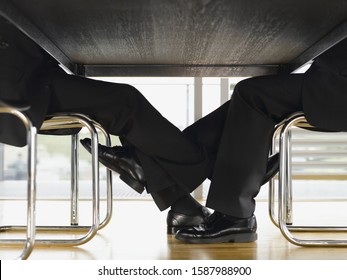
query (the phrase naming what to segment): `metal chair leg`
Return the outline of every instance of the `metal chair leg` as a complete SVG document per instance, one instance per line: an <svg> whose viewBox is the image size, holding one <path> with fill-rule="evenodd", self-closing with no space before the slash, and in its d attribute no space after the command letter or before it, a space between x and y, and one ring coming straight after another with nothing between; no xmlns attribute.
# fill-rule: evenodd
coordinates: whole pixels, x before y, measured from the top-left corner
<svg viewBox="0 0 347 280"><path fill-rule="evenodd" d="M100 223L99 228L100 229L104 228L109 222L111 219L113 211L113 199L112 178L112 171L106 168L106 188L107 206L105 217ZM98 123L92 119L85 115L77 113L73 113L74 116L80 116L80 117L88 119L94 126L94 127L102 133L105 139L105 145L109 147L111 147L112 146L110 134ZM73 149L78 151L78 147L77 145L78 141L73 141L74 145L77 147ZM78 182L73 184L77 186ZM76 179L78 175L76 173ZM76 164L73 165L76 166Z"/></svg>
<svg viewBox="0 0 347 280"><path fill-rule="evenodd" d="M292 134L290 130L288 132L288 146L286 158L287 162L287 166L286 170L287 172L286 177L287 181L286 194L286 223L287 225L291 225L293 223L292 210L293 205L292 204L293 197L292 182L292 148L291 144Z"/></svg>
<svg viewBox="0 0 347 280"><path fill-rule="evenodd" d="M79 227L78 216L78 167L79 147L78 143L79 135L74 133L71 137L71 225L76 226L74 229L85 229L85 226ZM100 223L99 230L106 226L109 222L112 216L113 206L112 173L112 171L106 168L106 187L107 207L105 217ZM80 114L74 113L73 115L88 119L94 126L98 130L104 135L105 141L106 146L111 146L111 138L109 133L98 123L87 116Z"/></svg>
<svg viewBox="0 0 347 280"><path fill-rule="evenodd" d="M109 222L111 219L113 211L113 199L112 178L112 171L106 168L106 185L107 209L105 217L100 223L99 228L100 229L104 228ZM111 147L111 145L112 147L110 134L99 124L97 122L93 121L94 126L99 130L101 131L104 136L105 140L105 145Z"/></svg>
<svg viewBox="0 0 347 280"><path fill-rule="evenodd" d="M36 227L36 222L35 218L36 212L36 137L37 133L36 129L32 124L29 118L22 113L18 110L12 108L6 107L0 107L0 113L5 113L14 115L18 117L23 123L26 128L27 132L28 161L27 172L28 179L27 180L27 218L26 235L26 239L3 239L0 241L0 245L15 245L25 243L24 248L20 255L17 259L27 259L31 253L33 249L35 243Z"/></svg>
<svg viewBox="0 0 347 280"><path fill-rule="evenodd" d="M92 122L88 118L81 115L70 113L72 114L58 114L54 115L52 128L63 127L76 127L76 124L87 128L91 134L92 148L92 190L93 194L92 205L92 226L80 226L78 225L64 226L38 227L38 230L76 231L89 230L86 234L79 238L73 239L37 239L37 244L42 244L49 245L53 244L58 245L80 245L85 243L92 239L98 231L100 222L100 205L99 174L98 151L98 136L95 128ZM77 189L78 171L77 159L78 153L77 142L78 138L77 137L71 141L74 141L72 146L73 152L72 167L73 171L72 175L74 178L72 182L72 205L73 203L72 211L76 211L73 214L77 213L77 201L78 187ZM74 220L78 223L78 220Z"/></svg>
<svg viewBox="0 0 347 280"><path fill-rule="evenodd" d="M73 134L71 137L71 206L70 204L71 210L71 225L77 225L79 224L78 215L78 155L79 157L78 148L78 134Z"/></svg>
<svg viewBox="0 0 347 280"><path fill-rule="evenodd" d="M71 216L71 225L78 226L78 155L79 151L78 144L78 134L72 135L71 152L72 161L71 162ZM113 208L113 201L112 178L112 171L106 168L106 194L107 202L105 218L101 221L99 226L99 230L105 227L109 222L112 216ZM81 116L88 119L89 121L93 123L94 127L102 133L105 139L105 145L111 147L111 139L110 135L100 124L88 117L84 115L78 114L73 114L76 116Z"/></svg>
<svg viewBox="0 0 347 280"><path fill-rule="evenodd" d="M86 127L89 131L91 135L91 141L92 147L91 151L92 155L92 190L93 194L92 205L92 226L36 226L37 231L89 231L81 237L73 238L42 239L36 238L36 244L45 245L64 245L62 246L71 245L80 245L85 243L92 239L96 234L100 224L100 220L99 216L100 210L99 204L100 200L99 181L98 145L98 136L95 128L93 124L89 119L78 114L59 114L55 115L43 125L42 129L74 128L79 127ZM23 230L23 226L12 226L8 227L0 227L0 229L15 230Z"/></svg>
<svg viewBox="0 0 347 280"><path fill-rule="evenodd" d="M292 180L290 170L290 153L291 147L290 128L294 126L300 126L300 123L307 123L307 122L303 114L300 114L288 119L281 129L280 138L280 163L279 186L279 198L278 221L279 227L282 233L287 240L296 245L301 246L319 247L319 246L342 247L347 247L347 239L301 239L294 236L292 232L296 231L307 232L343 232L347 231L347 227L341 226L306 226L288 225L287 222L288 210L291 207L287 204L293 200L289 195L287 190L290 185Z"/></svg>
<svg viewBox="0 0 347 280"><path fill-rule="evenodd" d="M275 209L275 179L274 177L269 180L268 205L268 212L270 219L275 226L278 227L278 219L275 214L276 210ZM282 127L281 125L278 125L273 133L272 144L270 148L270 154L274 154L276 151L276 140L280 131Z"/></svg>
<svg viewBox="0 0 347 280"><path fill-rule="evenodd" d="M72 194L71 200L72 204L71 209L71 217L72 215L71 221L76 221L75 226L79 225L78 224L77 207L78 185L78 160L77 162L78 156L78 135L73 135L72 144L72 158L74 159L72 162L72 180L71 184ZM103 228L108 224L111 219L113 210L113 200L112 177L112 171L106 168L106 194L107 202L105 218L100 222L99 226L99 230ZM102 133L105 139L105 145L109 147L112 146L110 134L98 123L92 119L85 115L76 113L73 113L74 116L79 116L88 119L94 126L98 130ZM81 229L86 228L82 226ZM76 201L76 203L73 202Z"/></svg>
<svg viewBox="0 0 347 280"><path fill-rule="evenodd" d="M270 219L275 226L279 228L278 219L278 218L275 213L279 211L277 210L276 212L275 205L275 178L273 178L269 181L269 185L268 202L269 200L268 208L268 212ZM292 115L288 118L284 119L283 121L276 125L275 130L273 134L272 140L272 144L270 148L270 154L274 154L275 153L277 149L276 140L279 136L282 129L285 123L286 124L288 120L289 119L294 118L298 116L300 116L304 113L298 112ZM289 215L287 215L286 222L288 225L292 224L292 188L290 187L289 195L287 196L288 202L287 204ZM290 170L290 175L291 173L291 168Z"/></svg>

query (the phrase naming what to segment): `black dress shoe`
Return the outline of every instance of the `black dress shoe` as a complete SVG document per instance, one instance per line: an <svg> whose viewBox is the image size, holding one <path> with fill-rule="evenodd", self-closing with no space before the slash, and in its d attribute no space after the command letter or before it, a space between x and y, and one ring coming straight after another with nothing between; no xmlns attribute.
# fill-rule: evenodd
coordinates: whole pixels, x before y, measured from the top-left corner
<svg viewBox="0 0 347 280"><path fill-rule="evenodd" d="M257 226L256 219L254 215L248 218L232 218L223 214L218 212L215 212L209 217L207 222L196 227L191 227L193 228L179 230L175 235L176 239L189 243L200 243L204 244L215 243L223 243L228 242L235 243L248 242L252 242L257 240L257 233L256 235Z"/></svg>
<svg viewBox="0 0 347 280"><path fill-rule="evenodd" d="M206 222L207 218L211 215L211 213L207 208L202 206L200 210L199 209L199 214L193 215L188 215L180 213L175 212L172 210L169 211L167 217L167 233L170 234L175 234L178 230L182 229L191 228L191 227L199 225Z"/></svg>
<svg viewBox="0 0 347 280"><path fill-rule="evenodd" d="M99 144L98 147L98 158L101 163L105 166L111 170L120 174L120 179L136 191L136 192L141 193L144 191L146 184L144 173L142 167L135 161L132 149L128 147L119 146L109 147ZM84 148L85 147L88 152L91 152L91 139L86 138L80 141Z"/></svg>
<svg viewBox="0 0 347 280"><path fill-rule="evenodd" d="M264 176L261 185L263 185L269 181L271 179L278 173L279 169L279 153L277 153L272 155L268 158L268 162L266 174Z"/></svg>

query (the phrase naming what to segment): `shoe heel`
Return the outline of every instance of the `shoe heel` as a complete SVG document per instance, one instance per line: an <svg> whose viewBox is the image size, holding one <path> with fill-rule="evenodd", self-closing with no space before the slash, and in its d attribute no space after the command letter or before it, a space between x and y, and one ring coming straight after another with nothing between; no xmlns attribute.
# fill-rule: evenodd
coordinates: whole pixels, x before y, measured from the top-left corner
<svg viewBox="0 0 347 280"><path fill-rule="evenodd" d="M130 177L124 174L120 174L120 179L133 189L140 194L143 193L144 189L145 189L143 185L137 181Z"/></svg>

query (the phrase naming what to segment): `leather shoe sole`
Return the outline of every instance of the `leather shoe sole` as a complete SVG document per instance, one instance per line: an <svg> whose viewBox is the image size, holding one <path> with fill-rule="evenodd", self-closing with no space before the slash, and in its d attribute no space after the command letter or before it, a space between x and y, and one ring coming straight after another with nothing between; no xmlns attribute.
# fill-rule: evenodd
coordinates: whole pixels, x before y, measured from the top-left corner
<svg viewBox="0 0 347 280"><path fill-rule="evenodd" d="M191 237L187 238L183 235L178 235L176 234L175 238L186 243L197 244L205 244L226 243L244 243L253 242L257 240L257 233L233 233L235 234L230 234L222 236L218 236L213 238L205 238L207 239L196 237L197 238Z"/></svg>

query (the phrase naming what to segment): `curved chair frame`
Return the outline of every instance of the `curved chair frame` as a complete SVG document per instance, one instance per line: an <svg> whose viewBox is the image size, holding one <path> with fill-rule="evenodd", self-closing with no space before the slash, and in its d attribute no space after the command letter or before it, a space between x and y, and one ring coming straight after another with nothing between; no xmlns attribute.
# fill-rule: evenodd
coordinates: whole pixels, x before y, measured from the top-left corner
<svg viewBox="0 0 347 280"><path fill-rule="evenodd" d="M26 239L0 239L0 245L19 245L25 242L24 248L20 255L17 259L27 259L31 253L33 249L35 243L36 229L36 144L37 132L31 121L20 109L16 109L8 106L0 106L0 113L12 114L20 119L24 125L27 131L27 138L28 160L27 171L28 175L27 184L27 214Z"/></svg>
<svg viewBox="0 0 347 280"><path fill-rule="evenodd" d="M92 239L100 228L100 226L105 226L111 218L111 214L112 208L108 208L107 214L105 220L100 224L100 200L99 177L98 146L98 137L96 129L92 120L89 118L81 114L67 113L51 115L50 119L45 121L42 127L43 130L52 129L56 129L77 128L86 127L89 131L91 135L91 143L92 147L91 151L92 157L92 191L93 195L92 204L92 222L91 226L81 226L73 224L77 221L77 198L78 190L74 188L77 187L77 177L75 177L77 173L77 161L76 156L79 154L76 151L77 139L73 139L72 142L76 144L73 152L72 169L73 185L72 183L73 192L71 204L74 205L71 212L72 220L72 225L68 226L36 226L37 231L88 231L85 234L78 238L40 239L36 238L35 244L42 245L51 245L74 246L84 244ZM24 226L2 226L0 230L23 230ZM111 180L110 174L108 174L108 194L110 194ZM108 137L106 141L110 141ZM108 207L110 204L108 200Z"/></svg>
<svg viewBox="0 0 347 280"><path fill-rule="evenodd" d="M71 137L71 219L71 226L67 227L38 227L38 230L85 230L89 228L88 226L78 226L79 222L78 203L78 161L79 151L78 134L73 134ZM67 114L56 114L51 116L46 120L40 130L75 128L82 128L83 126L75 121L75 117L86 119L98 130L104 135L106 146L111 146L111 137L101 125L87 116L79 113L71 113ZM113 199L112 180L112 171L106 168L106 186L107 208L105 218L99 223L99 230L105 227L109 222L112 216L113 208L113 204L112 197Z"/></svg>
<svg viewBox="0 0 347 280"><path fill-rule="evenodd" d="M347 227L343 226L301 226L293 225L292 208L292 183L291 160L291 127L315 128L308 123L303 113L299 112L294 114L279 124L276 128L273 139L272 152L274 152L275 146L275 137L279 134L280 166L279 174L278 203L278 218L275 217L274 202L274 179L270 180L269 193L269 212L270 218L275 225L280 228L281 232L287 240L296 245L301 246L320 247L324 246L337 247L347 247L347 239L331 239L327 240L323 239L301 239L295 236L291 233L296 231L301 232L347 232Z"/></svg>

